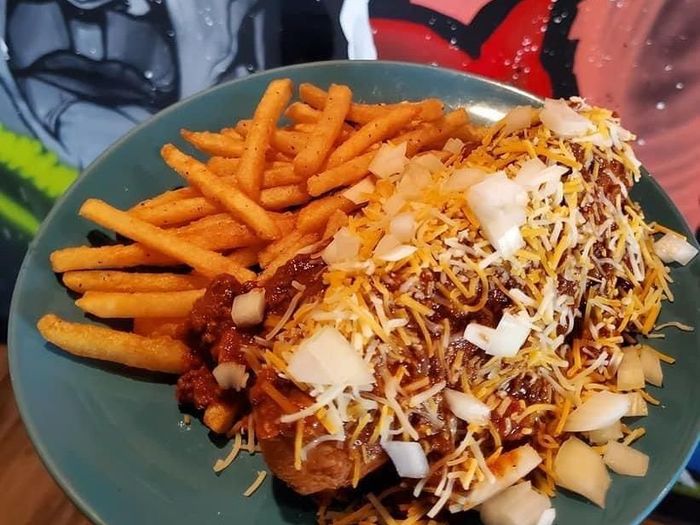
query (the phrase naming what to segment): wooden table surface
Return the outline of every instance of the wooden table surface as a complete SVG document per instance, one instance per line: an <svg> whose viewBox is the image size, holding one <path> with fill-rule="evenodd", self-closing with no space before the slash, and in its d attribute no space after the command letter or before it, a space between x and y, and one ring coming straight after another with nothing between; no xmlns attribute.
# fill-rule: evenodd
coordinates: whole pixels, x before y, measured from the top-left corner
<svg viewBox="0 0 700 525"><path fill-rule="evenodd" d="M5 345L0 345L0 466L0 523L16 525L67 525L81 525L90 523L65 495L48 473L39 459L30 442L23 424L20 418L11 387L7 358L7 349Z"/></svg>
<svg viewBox="0 0 700 525"><path fill-rule="evenodd" d="M43 466L32 446L18 412L11 387L7 358L7 347L0 344L0 467L0 524L23 525L85 525L90 523L65 495ZM647 520L644 525L663 525L657 520Z"/></svg>

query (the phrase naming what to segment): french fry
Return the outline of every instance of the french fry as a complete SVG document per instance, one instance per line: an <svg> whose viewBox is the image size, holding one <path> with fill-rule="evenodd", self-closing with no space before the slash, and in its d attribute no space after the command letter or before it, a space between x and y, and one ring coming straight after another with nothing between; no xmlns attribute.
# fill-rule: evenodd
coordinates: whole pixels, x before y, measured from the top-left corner
<svg viewBox="0 0 700 525"><path fill-rule="evenodd" d="M299 211L297 219L297 230L305 233L322 231L325 227L330 217L338 210L348 213L354 209L356 205L351 201L340 195L337 194L312 201Z"/></svg>
<svg viewBox="0 0 700 525"><path fill-rule="evenodd" d="M258 260L260 265L264 268L280 254L286 251L291 247L297 245L304 235L301 231L296 230L269 244L260 250L258 254Z"/></svg>
<svg viewBox="0 0 700 525"><path fill-rule="evenodd" d="M327 192L333 189L353 184L363 178L368 172L369 167L377 151L370 151L340 165L313 176L307 180L307 190L309 194L315 197Z"/></svg>
<svg viewBox="0 0 700 525"><path fill-rule="evenodd" d="M293 158L305 147L309 139L309 134L296 131L278 129L273 133L271 141L272 145L276 150Z"/></svg>
<svg viewBox="0 0 700 525"><path fill-rule="evenodd" d="M280 186L263 190L260 196L260 202L263 207L268 210L281 210L293 206L308 202L310 198L306 188L306 184L301 184Z"/></svg>
<svg viewBox="0 0 700 525"><path fill-rule="evenodd" d="M212 278L219 274L228 273L241 282L249 280L255 276L250 270L237 266L223 256L215 252L201 248L195 244L182 239L176 234L139 220L126 213L115 209L102 201L95 199L88 199L80 209L80 215L100 225L111 229L129 238L142 244L146 247L171 257L194 268L200 274Z"/></svg>
<svg viewBox="0 0 700 525"><path fill-rule="evenodd" d="M225 434L233 426L240 411L240 405L230 400L219 400L211 403L205 409L202 420L205 425L213 432L219 434Z"/></svg>
<svg viewBox="0 0 700 525"><path fill-rule="evenodd" d="M191 310L195 301L204 295L206 289L169 292L143 292L131 293L88 291L81 297L75 301L76 306L84 311L102 318L133 318L142 317L146 318L181 317L187 316Z"/></svg>
<svg viewBox="0 0 700 525"><path fill-rule="evenodd" d="M288 163L286 165L274 167L265 170L263 180L263 187L264 189L293 184L298 184L304 182L305 177L296 174L292 164Z"/></svg>
<svg viewBox="0 0 700 525"><path fill-rule="evenodd" d="M189 348L182 342L166 337L156 337L152 338L99 326L68 322L52 314L41 317L37 324L38 330L45 339L67 352L77 356L112 362L136 368L165 373L182 374L189 368L191 359Z"/></svg>
<svg viewBox="0 0 700 525"><path fill-rule="evenodd" d="M337 148L330 156L327 165L329 169L340 165L360 155L371 146L384 140L392 136L412 120L419 110L414 107L406 105L398 107L385 115L373 120L366 124Z"/></svg>
<svg viewBox="0 0 700 525"><path fill-rule="evenodd" d="M347 86L332 84L329 89L325 106L316 126L306 142L303 148L294 159L294 168L295 172L306 177L316 173L325 161L333 145L341 134L344 121L350 107L352 96L352 92ZM350 139L344 143L349 144Z"/></svg>
<svg viewBox="0 0 700 525"><path fill-rule="evenodd" d="M379 117L384 115L400 106L413 106L418 108L418 118L423 121L433 121L443 116L443 103L438 99L426 99L418 102L406 102L391 104L369 104L353 103L347 115L347 120L361 124L365 124ZM325 106L327 97L327 93L322 89L312 84L304 83L299 85L299 94L302 101L313 108L319 110Z"/></svg>
<svg viewBox="0 0 700 525"><path fill-rule="evenodd" d="M322 112L319 110L314 108L309 105L302 102L295 102L290 104L285 111L285 116L294 122L299 123L308 123L315 124L321 116ZM324 104L325 106L325 99Z"/></svg>
<svg viewBox="0 0 700 525"><path fill-rule="evenodd" d="M187 141L201 151L209 155L227 157L240 157L244 149L244 143L241 139L232 138L231 136L217 133L207 132L195 132L184 129L181 129L181 136Z"/></svg>
<svg viewBox="0 0 700 525"><path fill-rule="evenodd" d="M226 256L237 265L248 268L258 264L258 254L261 248L260 246L249 246L251 247L238 248Z"/></svg>
<svg viewBox="0 0 700 525"><path fill-rule="evenodd" d="M126 268L138 266L164 266L181 264L178 260L159 253L136 243L128 245L116 245L100 247L79 246L60 249L49 255L53 271L60 273L75 270L82 270L116 268ZM250 229L234 220L227 214L215 214L170 231L184 240L191 242L204 249L217 251L258 245L262 242ZM296 217L292 214L272 214L283 235L289 233L295 227Z"/></svg>
<svg viewBox="0 0 700 525"><path fill-rule="evenodd" d="M294 257L298 252L304 248L312 245L320 240L320 235L317 233L300 233L300 235L295 235L293 241L285 245L282 250L277 252L276 256L266 264L264 271L258 277L258 282L264 282L274 275L278 269Z"/></svg>
<svg viewBox="0 0 700 525"><path fill-rule="evenodd" d="M152 198L141 201L128 210L130 212L138 212L140 209L159 206L176 201L199 196L199 193L194 189L190 187L184 187L178 189L167 191Z"/></svg>
<svg viewBox="0 0 700 525"><path fill-rule="evenodd" d="M258 198L261 191L266 150L277 121L284 110L292 94L292 82L288 79L279 79L271 82L268 86L255 111L250 129L245 139L245 145L238 174L240 186L244 193L254 199Z"/></svg>
<svg viewBox="0 0 700 525"><path fill-rule="evenodd" d="M240 158L230 158L218 156L214 156L209 158L206 164L207 168L213 173L221 177L234 177L238 169L240 162Z"/></svg>
<svg viewBox="0 0 700 525"><path fill-rule="evenodd" d="M279 230L273 221L263 208L234 186L228 185L213 174L201 163L195 159L186 155L171 145L165 145L160 152L167 163L193 186L197 187L205 197L230 213L235 217L252 228L259 237L266 240L276 239L280 234ZM239 183L243 186L243 159L237 175Z"/></svg>
<svg viewBox="0 0 700 525"><path fill-rule="evenodd" d="M194 290L206 287L208 280L200 276L169 273L136 273L117 271L70 271L63 274L62 279L65 286L71 290L81 293L88 291L121 292L160 292Z"/></svg>
<svg viewBox="0 0 700 525"><path fill-rule="evenodd" d="M244 140L244 137L234 128L229 128L221 128L220 133L229 137L234 138L240 140Z"/></svg>
<svg viewBox="0 0 700 525"><path fill-rule="evenodd" d="M175 339L181 339L185 336L186 322L186 318L135 318L133 324L133 330L136 334L149 337L159 337L166 336Z"/></svg>
<svg viewBox="0 0 700 525"><path fill-rule="evenodd" d="M343 227L347 225L349 219L347 214L341 210L336 210L329 218L326 225L324 232L321 239L327 239L333 236L339 230Z"/></svg>
<svg viewBox="0 0 700 525"><path fill-rule="evenodd" d="M166 266L179 264L177 260L144 247L138 244L92 247L86 246L70 247L56 250L50 254L50 261L53 272L60 273L75 270L83 270L117 268L128 268L138 266Z"/></svg>
<svg viewBox="0 0 700 525"><path fill-rule="evenodd" d="M447 114L441 119L435 122L424 123L414 130L400 136L393 140L396 144L407 142L406 156L410 157L423 150L429 147L441 147L454 130L458 129L468 122L468 116L465 109L461 108Z"/></svg>
<svg viewBox="0 0 700 525"><path fill-rule="evenodd" d="M171 201L158 205L134 208L129 211L130 215L143 221L161 227L167 227L184 224L222 211L222 209L200 195L198 196Z"/></svg>

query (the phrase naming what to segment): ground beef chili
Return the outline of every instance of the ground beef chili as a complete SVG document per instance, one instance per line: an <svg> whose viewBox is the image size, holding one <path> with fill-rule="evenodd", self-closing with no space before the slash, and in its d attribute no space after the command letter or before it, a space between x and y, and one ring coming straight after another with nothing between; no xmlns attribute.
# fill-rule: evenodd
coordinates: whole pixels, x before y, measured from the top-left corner
<svg viewBox="0 0 700 525"><path fill-rule="evenodd" d="M231 397L232 392L224 392L218 385L211 372L219 363L236 362L247 366L244 352L245 348L256 345L254 338L260 333L261 327L241 329L234 324L231 317L231 310L234 298L238 295L249 291L257 285L253 282L240 283L230 275L224 274L215 278L210 284L204 296L196 302L190 314L187 329L187 339L194 356L192 368L180 377L177 384L176 396L180 404L192 406L200 410L204 409L211 403L225 397ZM304 296L309 297L319 294L323 289L322 273L325 265L322 259L304 255L296 257L284 265L265 284L266 313L281 314L286 310L293 296L299 292L293 285L293 280L305 287ZM265 413L272 411L265 409Z"/></svg>

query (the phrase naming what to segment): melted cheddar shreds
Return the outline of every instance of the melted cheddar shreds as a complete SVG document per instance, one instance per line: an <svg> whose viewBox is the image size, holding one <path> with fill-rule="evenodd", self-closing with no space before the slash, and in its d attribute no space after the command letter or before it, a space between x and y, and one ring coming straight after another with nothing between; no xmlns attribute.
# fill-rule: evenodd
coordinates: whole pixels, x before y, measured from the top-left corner
<svg viewBox="0 0 700 525"><path fill-rule="evenodd" d="M265 339L272 343L261 357L282 378L294 381L287 368L298 344L328 325L340 332L372 371L377 383L368 387L297 384L318 402L284 421L297 421L295 467L300 468L303 433L299 418L315 414L327 434L340 435L352 454L353 485L357 483L366 449L389 441L418 441L427 455L431 474L409 486L418 500L396 519L378 498L332 521L339 524L374 519L386 522L425 523L444 509L454 513L468 507L468 495L475 482L494 479L490 465L517 442L528 441L544 459L531 478L538 489L549 495L554 494L553 461L560 444L570 436L564 429L568 416L595 391L616 391L616 373L632 333L651 334L655 329L683 324L657 324L663 300L672 300L669 271L653 251L654 234L667 229L646 223L643 211L629 196L629 189L640 177L639 163L628 144L634 138L609 111L588 106L580 99L572 99L569 106L591 121L593 132L573 139L562 139L538 120L530 127L505 135L502 122L485 133L481 145L468 152L445 157L428 154L410 160L404 173L376 180L376 189L363 208L351 215L342 233L358 239L357 255L330 265L323 275L325 288L320 296L302 300L301 290ZM467 170L483 170L485 178L499 170L520 185L518 175L527 161L563 174L526 189L527 197L519 230L523 245L505 258L492 246L468 201L468 189L451 190L448 181ZM495 329L503 311L528 324L529 332L523 345L511 358L488 354L465 339L464 328L471 321ZM468 424L450 413L445 400L446 388L470 394L491 409L491 421L485 425ZM403 224L414 224L411 238L391 239L399 214ZM644 433L641 429L626 433L625 444L633 441ZM396 256L374 252L392 243ZM273 400L284 408L285 401L273 391Z"/></svg>

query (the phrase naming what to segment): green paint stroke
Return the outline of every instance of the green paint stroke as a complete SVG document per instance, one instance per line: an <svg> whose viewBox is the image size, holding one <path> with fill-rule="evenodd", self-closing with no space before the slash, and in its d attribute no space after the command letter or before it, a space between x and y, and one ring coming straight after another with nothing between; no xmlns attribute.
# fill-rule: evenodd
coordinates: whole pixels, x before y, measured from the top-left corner
<svg viewBox="0 0 700 525"><path fill-rule="evenodd" d="M30 137L14 133L0 125L0 167L18 177L21 185L35 189L51 201L56 200L70 185L77 177L78 171L72 167L62 164L55 154L45 149L41 142ZM37 231L41 218L7 195L0 192L0 216L12 227L22 232L32 235Z"/></svg>
<svg viewBox="0 0 700 525"><path fill-rule="evenodd" d="M3 193L0 193L0 218L4 218L8 222L14 227L21 231L30 235L35 235L41 221L29 211Z"/></svg>
<svg viewBox="0 0 700 525"><path fill-rule="evenodd" d="M57 199L70 185L77 177L78 171L74 168L62 164L56 154L45 149L41 142L33 138L11 132L0 124L0 163L47 197L52 200Z"/></svg>

